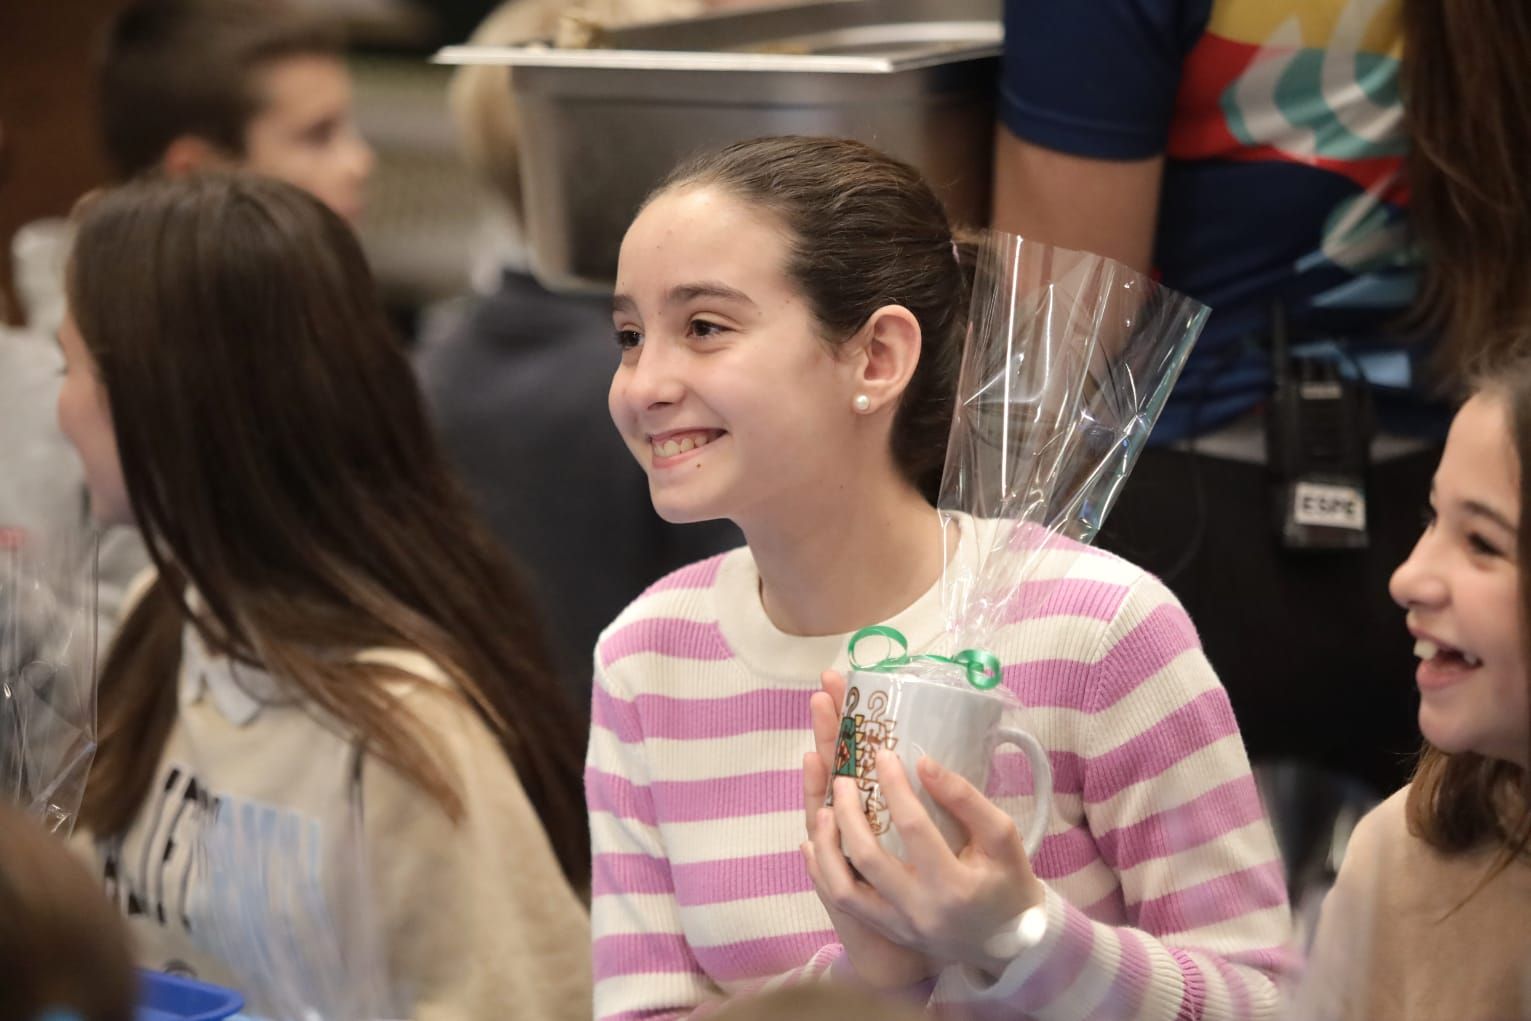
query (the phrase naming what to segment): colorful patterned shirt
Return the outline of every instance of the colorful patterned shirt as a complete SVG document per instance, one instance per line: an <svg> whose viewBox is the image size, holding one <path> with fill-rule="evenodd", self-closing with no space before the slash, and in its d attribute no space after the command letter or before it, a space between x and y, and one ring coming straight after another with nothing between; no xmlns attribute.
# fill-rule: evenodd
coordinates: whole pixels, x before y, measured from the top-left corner
<svg viewBox="0 0 1531 1021"><path fill-rule="evenodd" d="M1298 352L1335 359L1344 373L1365 372L1387 425L1403 431L1429 431L1446 420L1412 393L1421 350L1398 333L1399 319L1412 301L1420 262L1407 226L1406 138L1398 87L1401 35L1398 0L1103 0L1065 5L1036 0L1006 0L1006 57L999 101L1001 119L1014 134L1034 144L1083 157L1118 160L1166 157L1152 261L1162 282L1211 306L1213 313L1155 430L1155 443L1208 432L1262 402L1272 384L1266 340L1275 303L1283 305Z"/></svg>

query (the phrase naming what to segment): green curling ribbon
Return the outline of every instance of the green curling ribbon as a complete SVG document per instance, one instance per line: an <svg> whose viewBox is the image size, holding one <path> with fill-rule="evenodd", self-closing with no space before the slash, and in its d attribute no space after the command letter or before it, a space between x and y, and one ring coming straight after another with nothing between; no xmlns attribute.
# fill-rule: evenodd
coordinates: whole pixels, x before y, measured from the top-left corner
<svg viewBox="0 0 1531 1021"><path fill-rule="evenodd" d="M1001 665L997 657L991 653L980 649L965 649L950 657L931 654L909 655L907 638L896 629L885 625L876 625L862 628L853 634L847 646L852 669L877 672L887 672L918 660L947 663L963 667L969 683L976 689L987 690L997 686L1001 679ZM856 646L868 637L881 637L897 647L898 652L885 656L875 663L862 663L856 657Z"/></svg>

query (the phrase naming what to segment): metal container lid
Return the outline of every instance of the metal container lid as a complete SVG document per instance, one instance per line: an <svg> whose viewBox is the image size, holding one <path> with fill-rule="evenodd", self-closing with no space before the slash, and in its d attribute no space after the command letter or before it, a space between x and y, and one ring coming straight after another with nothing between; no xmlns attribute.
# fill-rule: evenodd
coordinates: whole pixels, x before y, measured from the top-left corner
<svg viewBox="0 0 1531 1021"><path fill-rule="evenodd" d="M855 137L914 165L926 176L958 222L981 223L987 215L995 77L1002 41L1000 0L831 0L602 31L598 48L564 49L545 41L510 47L447 46L434 58L440 63L508 66L521 126L522 203L532 271L547 286L560 292L609 290L622 234L642 199L676 163L704 148L765 135L800 134Z"/></svg>

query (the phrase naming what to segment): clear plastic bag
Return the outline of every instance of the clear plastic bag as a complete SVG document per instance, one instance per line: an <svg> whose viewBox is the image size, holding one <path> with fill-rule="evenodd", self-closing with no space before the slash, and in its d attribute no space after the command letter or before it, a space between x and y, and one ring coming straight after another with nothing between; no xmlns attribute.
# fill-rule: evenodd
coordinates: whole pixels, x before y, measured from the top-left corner
<svg viewBox="0 0 1531 1021"><path fill-rule="evenodd" d="M228 797L218 799L213 819L203 832L198 849L198 868L205 876L197 902L191 906L192 928L203 945L226 965L248 1003L248 1013L265 1021L374 1021L397 1016L374 923L360 811L336 827L286 809Z"/></svg>
<svg viewBox="0 0 1531 1021"><path fill-rule="evenodd" d="M1134 464L1210 310L1109 258L1048 246L996 230L982 244L939 505L945 519L959 513L996 524L985 530L975 558L948 558L942 577L947 638L955 648L981 648L1005 621L1025 612L1026 584L1040 558L1061 539L1088 542L1094 538Z"/></svg>
<svg viewBox="0 0 1531 1021"><path fill-rule="evenodd" d="M97 629L95 536L87 529L63 530L46 538L17 528L0 528L0 794L41 820L47 829L66 837L73 830L96 747L96 671Z"/></svg>

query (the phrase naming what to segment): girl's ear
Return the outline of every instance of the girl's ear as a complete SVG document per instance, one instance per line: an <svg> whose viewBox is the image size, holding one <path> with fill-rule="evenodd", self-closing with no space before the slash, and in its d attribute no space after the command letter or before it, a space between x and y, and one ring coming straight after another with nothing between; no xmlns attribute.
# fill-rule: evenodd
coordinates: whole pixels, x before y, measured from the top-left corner
<svg viewBox="0 0 1531 1021"><path fill-rule="evenodd" d="M221 149L205 139L195 135L183 134L172 140L163 153L160 162L163 172L169 177L179 177L203 171L229 166L230 162Z"/></svg>
<svg viewBox="0 0 1531 1021"><path fill-rule="evenodd" d="M851 346L854 351L853 376L856 411L867 414L894 407L913 376L921 352L922 336L918 320L906 307L889 304L874 311ZM864 402L860 400L861 394L868 399Z"/></svg>

